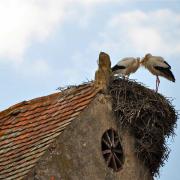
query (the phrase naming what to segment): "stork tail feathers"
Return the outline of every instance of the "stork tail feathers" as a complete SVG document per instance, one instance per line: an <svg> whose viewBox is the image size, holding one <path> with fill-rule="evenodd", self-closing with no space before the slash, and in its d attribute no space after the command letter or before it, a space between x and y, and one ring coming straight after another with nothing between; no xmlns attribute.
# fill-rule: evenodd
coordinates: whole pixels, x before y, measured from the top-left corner
<svg viewBox="0 0 180 180"><path fill-rule="evenodd" d="M164 77L165 77L169 80L173 82L175 82L175 78L173 74L170 69L171 68L165 68L157 66L154 68L158 70L162 73L163 73Z"/></svg>

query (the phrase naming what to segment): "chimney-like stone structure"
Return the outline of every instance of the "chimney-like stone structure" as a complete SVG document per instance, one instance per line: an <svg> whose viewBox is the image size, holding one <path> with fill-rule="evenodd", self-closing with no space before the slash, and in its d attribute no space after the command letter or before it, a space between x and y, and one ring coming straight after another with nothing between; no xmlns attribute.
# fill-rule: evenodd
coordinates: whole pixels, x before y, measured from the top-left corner
<svg viewBox="0 0 180 180"><path fill-rule="evenodd" d="M99 55L98 64L98 69L95 74L95 86L100 89L106 91L107 91L107 87L109 86L111 74L111 63L109 55L103 52L102 51Z"/></svg>

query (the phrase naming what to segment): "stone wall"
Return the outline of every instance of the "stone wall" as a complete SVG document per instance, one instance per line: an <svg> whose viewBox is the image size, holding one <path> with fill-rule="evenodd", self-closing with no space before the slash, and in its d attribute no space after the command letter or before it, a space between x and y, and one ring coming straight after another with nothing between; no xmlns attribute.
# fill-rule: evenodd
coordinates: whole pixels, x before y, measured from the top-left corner
<svg viewBox="0 0 180 180"><path fill-rule="evenodd" d="M55 141L45 154L44 154L25 180L151 180L149 172L136 157L134 151L134 139L130 136L128 132L119 132L117 124L112 113L112 107L110 97L99 94L89 107L84 110L76 120L69 125L66 129ZM114 172L111 168L108 168L102 155L101 146L101 138L104 132L110 128L114 128L112 129L118 130L122 144L123 149L124 153L124 162L123 169L118 172Z"/></svg>

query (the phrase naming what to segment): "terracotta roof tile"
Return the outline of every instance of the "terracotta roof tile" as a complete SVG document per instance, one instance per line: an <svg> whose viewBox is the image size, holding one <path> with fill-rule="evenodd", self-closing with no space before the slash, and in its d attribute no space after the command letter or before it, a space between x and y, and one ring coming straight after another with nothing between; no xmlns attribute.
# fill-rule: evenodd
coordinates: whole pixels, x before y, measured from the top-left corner
<svg viewBox="0 0 180 180"><path fill-rule="evenodd" d="M24 101L13 106L4 111L0 112L0 179L12 180L17 179L23 179L26 175L36 163L39 159L45 152L49 146L60 133L78 116L80 112L86 108L91 101L96 95L99 90L95 89L93 83L90 83L70 88L59 93L55 93L51 95L38 98L28 101Z"/></svg>

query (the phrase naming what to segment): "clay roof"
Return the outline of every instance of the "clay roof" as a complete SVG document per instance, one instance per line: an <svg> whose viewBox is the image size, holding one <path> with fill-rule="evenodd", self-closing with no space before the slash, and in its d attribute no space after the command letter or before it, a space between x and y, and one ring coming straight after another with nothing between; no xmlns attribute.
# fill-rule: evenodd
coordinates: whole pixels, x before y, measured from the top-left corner
<svg viewBox="0 0 180 180"><path fill-rule="evenodd" d="M93 83L88 83L80 86L69 88L61 92L38 98L28 101L24 101L11 107L4 111L0 112L0 179L12 180L17 179L23 179L27 174L35 165L38 160L42 156L53 141L88 105L91 101L97 94L97 89L94 88Z"/></svg>

